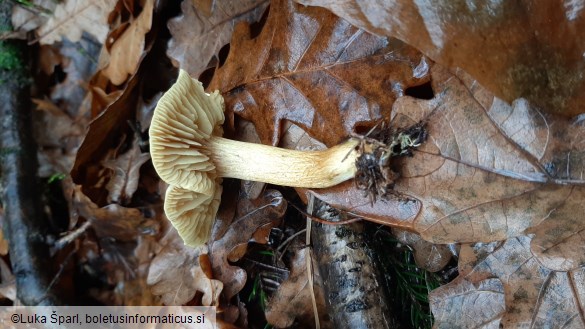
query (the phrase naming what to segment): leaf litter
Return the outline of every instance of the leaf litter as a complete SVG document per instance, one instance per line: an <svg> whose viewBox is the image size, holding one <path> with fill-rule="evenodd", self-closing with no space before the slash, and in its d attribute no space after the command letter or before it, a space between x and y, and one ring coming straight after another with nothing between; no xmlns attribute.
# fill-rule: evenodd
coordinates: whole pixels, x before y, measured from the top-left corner
<svg viewBox="0 0 585 329"><path fill-rule="evenodd" d="M582 120L570 121L551 115L550 100L540 99L526 90L522 75L512 72L512 79L502 84L496 77L516 63L504 62L489 72L481 69L493 58L486 54L470 62L468 52L442 48L425 37L415 42L421 30L432 31L432 26L419 23L395 30L385 11L377 11L379 26L345 14L351 3L332 9L358 25L385 35L397 35L443 65L457 63L473 75L436 64L410 46L395 39L369 34L325 10L284 1L272 1L260 31L248 23L260 20L266 2L251 2L231 10L183 1L183 15L169 23L171 31L169 54L179 66L196 75L209 66L216 66L208 89L219 89L226 98L226 113L231 129L240 118L252 122L262 143L294 148L300 144L287 144L283 133L291 122L319 145L331 146L356 133L364 133L383 120L398 131L426 121L427 140L409 156L392 159L391 169L399 175L394 181L394 196L372 202L350 183L324 190L298 190L302 199L310 192L341 208L371 220L417 232L425 239L437 243L463 242L460 261L460 278L432 293L431 303L438 327L483 325L582 326L581 290L583 255L582 218L584 145ZM166 302L184 302L198 297L201 303L220 305L233 321L246 311L232 297L245 285L246 272L230 263L245 255L249 239L267 242L268 227L281 221L286 205L267 190L256 204L244 197L238 204L224 204L224 219L217 222L209 256L212 271L206 270L205 256L192 254L182 259L177 247L161 246L163 233L155 223L161 219L160 201L165 189L157 183L151 166L141 158L130 122L144 115L136 113L172 82L171 73L155 88L144 86L150 70L154 70L147 57L164 58L148 36L133 7L144 8L146 2L124 6L114 8L116 20L101 24L112 33L106 49L136 49L129 63L116 62L106 51L100 60L99 70L82 90L91 92L88 97L63 108L71 119L90 102L93 121L71 172L79 187L65 187L82 219L72 215L70 229L89 219L94 227L77 239L83 243L79 253L92 262L101 243L104 257L123 270L108 279L127 283L125 293L101 295L102 300L133 301L131 287L147 287L144 266L137 282L124 277L133 256L122 248L122 242L140 241L130 249L141 255L137 262L155 269L153 258L165 265L161 254L180 264L182 281L173 283L170 277L157 277L157 293ZM185 43L191 33L178 27L193 24L204 27L193 32L196 37L216 44L196 50ZM567 102L558 108L562 115L574 115L574 104L582 95L576 82L573 94L560 93ZM54 86L49 102L61 106L68 92L65 84ZM67 83L71 86L85 79L72 64L65 65ZM231 219L245 217L259 207L266 210L265 218L254 216L250 223ZM426 99L407 96L421 85L433 90ZM176 283L191 287L178 299L170 297L179 290ZM68 152L75 152L78 145L74 142L58 144ZM121 37L134 25L139 32L137 38ZM398 13L399 21L405 18L413 6L407 4ZM575 80L565 73L556 91ZM467 47L475 42L471 35L460 39ZM231 36L227 56L220 50ZM298 288L297 284L278 293L285 295ZM284 309L285 319L295 318L292 311ZM463 305L458 314L448 313L457 305ZM200 63L188 58L202 52ZM480 240L485 250L470 248ZM152 16L152 28L158 29L157 16ZM56 67L65 60L57 57L51 66ZM524 95L540 107L517 97ZM242 60L245 53L259 54ZM530 45L537 45L549 36L545 36ZM56 136L53 141L64 142L63 137ZM120 224L127 215L133 220ZM512 101L510 105L493 95ZM437 12L443 14L449 9L439 8ZM77 27L89 32L81 22ZM148 297L141 301L157 303Z"/></svg>

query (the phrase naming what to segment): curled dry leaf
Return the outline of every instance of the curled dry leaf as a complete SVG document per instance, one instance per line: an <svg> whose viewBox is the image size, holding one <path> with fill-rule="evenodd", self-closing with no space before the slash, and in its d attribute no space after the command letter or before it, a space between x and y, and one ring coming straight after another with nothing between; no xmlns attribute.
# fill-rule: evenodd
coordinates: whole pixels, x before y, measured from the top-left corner
<svg viewBox="0 0 585 329"><path fill-rule="evenodd" d="M245 271L238 267L231 265L228 261L237 261L238 258L231 257L232 250L236 250L239 255L243 255L243 251L240 246L243 244L247 244L257 230L268 223L280 221L286 210L287 204L280 192L273 190L266 190L260 198L254 202L246 199L239 200L237 208L239 213L222 237L211 243L210 259L213 271L217 278L224 283L225 296L229 299L236 294L244 287L247 276Z"/></svg>
<svg viewBox="0 0 585 329"><path fill-rule="evenodd" d="M79 148L71 174L75 182L82 185L85 193L97 204L101 206L106 205L108 193L105 187L106 180L103 174L110 171L102 165L111 150L112 145L119 145L133 133L128 121L134 122L142 117L137 114L143 106L139 98L151 97L153 93L168 88L173 70L165 60L155 59L151 56L156 34L154 30L161 24L153 24L151 33L148 33L143 51L149 54L139 57L139 62L149 61L149 65L139 65L137 71L125 83L122 90L115 90L101 69L94 75L90 82L90 89L92 93L92 116L94 120L89 124L89 128L83 142ZM156 71L157 79L149 79L146 75ZM162 6L164 2L159 1L154 4ZM161 8L157 7L153 11L156 12ZM161 48L154 48L159 52ZM143 89L148 89L145 94Z"/></svg>
<svg viewBox="0 0 585 329"><path fill-rule="evenodd" d="M134 141L132 148L115 159L104 161L103 166L112 170L113 171L113 175L106 186L109 192L108 199L108 203L118 203L125 204L129 202L137 188L140 176L140 169L143 164L150 159L150 153L142 153L142 152L138 143Z"/></svg>
<svg viewBox="0 0 585 329"><path fill-rule="evenodd" d="M151 263L148 274L147 283L152 286L152 293L161 296L161 301L166 305L183 305L192 300L197 291L203 293L201 304L203 306L218 306L219 302L219 296L223 288L223 283L208 276L201 267L205 267L206 257L205 251L206 247L193 248L185 246L181 238L173 227L169 225L169 230L161 242L163 246Z"/></svg>
<svg viewBox="0 0 585 329"><path fill-rule="evenodd" d="M87 32L96 38L100 43L104 43L108 30L107 18L110 12L115 6L117 2L116 0L66 0L63 4L58 4L53 13L53 16L38 29L39 41L42 44L53 44L54 42L61 41L63 36L73 42L79 41L83 32Z"/></svg>
<svg viewBox="0 0 585 329"><path fill-rule="evenodd" d="M66 59L62 56L57 48L49 45L40 45L39 50L38 68L44 75L49 76L53 75L55 72L55 68L60 65L63 65ZM16 5L15 8L19 8Z"/></svg>
<svg viewBox="0 0 585 329"><path fill-rule="evenodd" d="M543 2L536 0L517 2L483 2L453 1L437 3L403 0L384 1L336 0L298 0L301 4L324 6L357 26L377 34L395 37L412 45L437 62L452 67L460 67L472 75L484 86L501 98L510 102L522 96L548 112L571 116L584 112L582 105L585 101L585 77L582 73L585 68L583 57L585 50L585 12L581 3L571 2Z"/></svg>
<svg viewBox="0 0 585 329"><path fill-rule="evenodd" d="M137 106L140 93L138 85L139 76L135 75L130 79L123 92L116 92L117 96L112 103L107 106L104 111L89 124L89 128L85 137L77 153L71 174L74 181L78 184L82 184L85 193L96 203L101 206L107 205L107 191L99 183L106 169L102 164L106 159L112 145L120 145L120 141L132 132L127 121L131 119Z"/></svg>
<svg viewBox="0 0 585 329"><path fill-rule="evenodd" d="M347 138L359 126L372 126L382 118L389 118L392 104L397 97L402 96L407 88L427 82L429 65L424 57L414 49L397 41L375 36L355 27L325 10L297 5L291 1L279 0L272 2L266 22L260 34L252 39L249 24L242 23L236 26L230 45L230 51L224 65L217 69L209 87L210 91L219 89L224 96L228 119L230 110L249 121L253 122L263 143L277 145L280 140L282 121L289 121L299 126L312 136L328 146L332 146ZM253 57L241 55L254 53Z"/></svg>
<svg viewBox="0 0 585 329"><path fill-rule="evenodd" d="M186 70L192 76L198 76L206 69L209 62L214 56L218 56L220 49L229 42L235 25L239 22L244 21L252 23L258 21L269 4L268 0L248 0L244 1L183 1L181 5L182 15L169 21L168 25L172 38L169 42L167 55L176 62L176 66Z"/></svg>
<svg viewBox="0 0 585 329"><path fill-rule="evenodd" d="M546 268L534 257L530 250L531 238L524 236L510 239L496 247L488 246L491 250L483 257L473 259L476 263L472 271L433 291L429 297L432 310L435 317L435 328L497 328L501 325L506 328L518 328L522 327L539 328L581 328L585 326L585 322L582 317L584 305L585 290L581 284L585 278L585 268L580 267L570 271L554 271ZM477 255L480 251L471 252L462 250L461 261L467 263L466 255ZM461 248L471 248L469 245Z"/></svg>
<svg viewBox="0 0 585 329"><path fill-rule="evenodd" d="M394 228L391 231L398 241L411 247L414 251L414 256L417 266L430 272L436 272L442 270L450 261L452 257L452 254L447 245L433 244L422 239L418 234Z"/></svg>
<svg viewBox="0 0 585 329"><path fill-rule="evenodd" d="M81 185L74 186L72 202L74 212L79 216L83 217L92 223L92 227L96 232L99 237L106 237L113 238L120 241L134 241L139 233L141 226L146 220L140 210L136 208L128 208L113 204L103 207L99 207L88 198L81 190Z"/></svg>
<svg viewBox="0 0 585 329"><path fill-rule="evenodd" d="M103 69L103 74L108 77L113 84L118 85L122 84L127 80L128 76L136 73L139 64L142 58L145 54L144 50L146 45L145 35L150 31L152 25L154 5L154 0L146 0L143 9L137 18L133 20L123 33L114 43L110 50L110 56L108 65Z"/></svg>

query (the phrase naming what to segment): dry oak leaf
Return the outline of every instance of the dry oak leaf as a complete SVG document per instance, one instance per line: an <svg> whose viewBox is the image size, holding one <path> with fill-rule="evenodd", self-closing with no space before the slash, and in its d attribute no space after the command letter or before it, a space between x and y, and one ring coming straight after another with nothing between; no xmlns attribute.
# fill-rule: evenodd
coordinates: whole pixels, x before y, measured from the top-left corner
<svg viewBox="0 0 585 329"><path fill-rule="evenodd" d="M242 23L236 26L230 45L230 51L224 65L217 69L209 86L209 91L219 89L224 96L228 113L232 112L253 123L263 143L277 145L280 140L282 121L289 121L297 125L314 137L328 146L332 146L347 138L359 126L372 126L382 118L389 118L392 104L396 98L402 96L407 88L423 84L428 81L428 62L418 51L398 41L372 35L355 27L324 9L305 7L286 0L272 1L265 25L258 36L251 38L250 25ZM254 54L254 56L245 56L241 54Z"/></svg>
<svg viewBox="0 0 585 329"><path fill-rule="evenodd" d="M117 2L116 0L67 0L63 3L56 6L53 16L38 29L39 41L42 44L51 44L62 40L63 36L75 43L80 40L83 32L87 32L96 38L99 42L103 44L109 30L107 19L110 12L115 6Z"/></svg>
<svg viewBox="0 0 585 329"><path fill-rule="evenodd" d="M578 136L582 136L584 128L561 119L542 114L524 102L516 102L511 106L491 96L467 75L462 72L455 76L436 64L432 69L433 87L437 96L430 101L418 100L408 97L401 98L395 103L392 124L401 128L423 120L427 123L428 140L415 152L414 157L400 159L394 164L402 177L396 181L395 191L421 202L422 207L414 223L414 229L426 239L435 243L496 241L523 234L526 229L537 225L571 204L566 202L570 195L579 195L584 182L582 178L584 146ZM568 172L555 171L560 161L568 162L572 166Z"/></svg>
<svg viewBox="0 0 585 329"><path fill-rule="evenodd" d="M207 276L202 268L201 262L203 257L205 257L206 247L195 248L187 247L174 228L170 226L166 234L160 242L163 246L151 263L148 274L147 283L152 286L152 293L161 296L161 301L166 305L183 305L192 300L197 291L202 292L202 306L218 306L220 294L223 288L223 283Z"/></svg>
<svg viewBox="0 0 585 329"><path fill-rule="evenodd" d="M259 20L270 2L265 0L227 1L183 1L181 5L182 15L169 21L168 26L172 36L169 42L167 54L174 62L176 66L185 70L192 76L199 76L206 68L211 59L218 56L220 49L230 41L235 25L239 22L244 21L252 23Z"/></svg>
<svg viewBox="0 0 585 329"><path fill-rule="evenodd" d="M582 237L585 227L585 189L584 184L585 160L585 128L581 122L570 122L565 119L541 113L525 101L519 100L510 105L494 97L465 73L457 71L455 75L435 64L432 69L433 87L437 96L428 102L407 97L400 98L394 105L394 126L408 126L425 119L429 138L415 153L414 157L397 160L395 164L401 176L396 182L395 191L421 202L422 207L414 222L414 229L427 240L436 243L497 241L529 233L537 233L532 242L533 253L543 265L552 270L567 271L576 268L585 263L585 242Z"/></svg>
<svg viewBox="0 0 585 329"><path fill-rule="evenodd" d="M114 85L120 85L125 82L128 76L135 73L142 58L145 54L145 47L146 43L145 36L151 30L152 25L154 6L154 0L146 0L143 9L137 18L131 22L129 26L114 43L110 50L110 55L109 62L103 71L103 74L108 77Z"/></svg>
<svg viewBox="0 0 585 329"><path fill-rule="evenodd" d="M510 102L518 98L525 98L545 111L570 117L584 112L582 105L585 101L585 62L582 57L585 52L585 13L582 2L566 1L556 1L544 2L536 0L522 1L448 1L439 3L408 0L298 0L301 4L325 7L357 26L373 33L395 37L415 47L437 62L452 68L459 67L469 73L498 97Z"/></svg>
<svg viewBox="0 0 585 329"><path fill-rule="evenodd" d="M239 211L236 218L222 236L210 243L210 259L214 274L218 279L224 283L224 295L229 299L239 292L244 287L247 277L246 271L236 266L231 265L230 261L235 262L239 257L231 255L234 250L240 256L244 254L243 245L245 246L252 238L254 234L260 227L270 223L280 221L285 212L287 207L287 203L281 194L275 190L266 190L258 200L254 201L243 199L239 200L237 207ZM215 224L214 230L221 224L219 220ZM211 236L216 236L213 232Z"/></svg>
<svg viewBox="0 0 585 329"><path fill-rule="evenodd" d="M570 271L554 271L546 268L535 258L530 249L531 237L522 236L508 240L495 247L487 246L490 250L482 257L474 259L476 263L472 270L449 283L431 292L429 299L435 319L435 328L512 328L585 328L585 319L583 318L585 289L582 283L585 278L585 267L580 267ZM478 250L471 251L472 246L462 245L461 262L468 263L466 257L475 255L482 252Z"/></svg>
<svg viewBox="0 0 585 329"><path fill-rule="evenodd" d="M126 152L115 159L104 161L103 166L112 170L113 171L113 175L107 183L106 187L109 192L108 199L108 203L114 203L127 204L131 199L138 186L140 175L140 169L143 164L150 159L150 153L142 153L142 152L137 142L135 140L131 149Z"/></svg>

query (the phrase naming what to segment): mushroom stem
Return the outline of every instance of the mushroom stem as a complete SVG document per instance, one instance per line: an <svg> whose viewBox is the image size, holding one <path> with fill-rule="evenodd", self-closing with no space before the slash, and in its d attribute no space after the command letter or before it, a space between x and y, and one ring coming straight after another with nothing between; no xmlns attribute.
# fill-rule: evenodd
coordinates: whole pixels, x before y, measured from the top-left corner
<svg viewBox="0 0 585 329"><path fill-rule="evenodd" d="M295 187L316 188L323 188L333 186L354 177L356 172L356 167L355 163L358 156L357 148L359 141L355 139L350 139L343 143L328 149L319 151L302 151L285 149L266 145L230 140L212 135L206 147L220 177L224 177L263 182L278 185Z"/></svg>

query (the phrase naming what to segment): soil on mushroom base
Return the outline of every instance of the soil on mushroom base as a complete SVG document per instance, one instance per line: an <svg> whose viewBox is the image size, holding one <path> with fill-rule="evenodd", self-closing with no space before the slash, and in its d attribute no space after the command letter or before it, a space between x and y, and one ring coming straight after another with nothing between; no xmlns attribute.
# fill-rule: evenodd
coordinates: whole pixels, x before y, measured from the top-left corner
<svg viewBox="0 0 585 329"><path fill-rule="evenodd" d="M406 128L393 131L390 127L386 127L385 123L376 126L364 136L353 136L361 141L358 147L358 152L359 156L356 161L357 172L355 176L355 183L358 188L365 191L369 198L373 204L378 196L385 198L392 194L395 181L401 176L391 168L392 158L407 156L413 156L413 150L421 146L427 140L427 134L426 125L423 121Z"/></svg>

